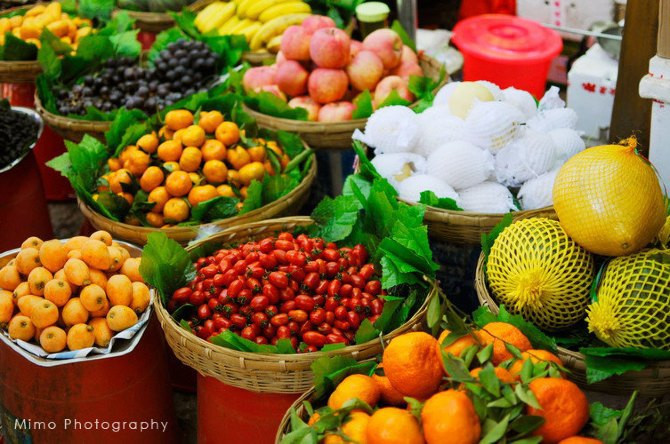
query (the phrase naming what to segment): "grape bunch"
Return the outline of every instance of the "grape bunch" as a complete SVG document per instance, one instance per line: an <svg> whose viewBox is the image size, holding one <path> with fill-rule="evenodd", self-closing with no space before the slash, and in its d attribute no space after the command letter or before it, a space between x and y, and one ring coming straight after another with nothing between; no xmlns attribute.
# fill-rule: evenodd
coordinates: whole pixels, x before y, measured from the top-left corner
<svg viewBox="0 0 670 444"><path fill-rule="evenodd" d="M0 138L3 142L3 146L0 150L0 169L4 168L23 155L31 144L36 141L38 130L38 125L35 120L23 112L13 111L5 99L0 102Z"/></svg>
<svg viewBox="0 0 670 444"><path fill-rule="evenodd" d="M88 107L93 107L106 112L122 107L129 109L139 109L148 113L152 113L197 92L202 91L217 71L218 56L203 42L187 40L180 40L171 43L159 53L152 68L140 67L137 60L129 57L113 58L106 61L98 72L85 76L82 82L73 85L71 89L63 88L57 92L57 107L60 114L73 114L84 115Z"/></svg>

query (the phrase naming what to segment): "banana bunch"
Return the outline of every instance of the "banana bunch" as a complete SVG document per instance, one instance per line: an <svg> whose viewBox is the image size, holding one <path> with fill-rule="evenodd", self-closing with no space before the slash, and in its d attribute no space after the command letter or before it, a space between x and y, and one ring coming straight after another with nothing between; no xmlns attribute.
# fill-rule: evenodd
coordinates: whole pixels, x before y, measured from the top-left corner
<svg viewBox="0 0 670 444"><path fill-rule="evenodd" d="M244 35L248 42L252 51L266 51L277 52L279 48L280 38L285 29L292 25L300 24L307 17L311 14L311 7L302 0L234 0L227 2L215 1L199 12L194 22L200 32L205 33L214 31L221 35Z"/></svg>

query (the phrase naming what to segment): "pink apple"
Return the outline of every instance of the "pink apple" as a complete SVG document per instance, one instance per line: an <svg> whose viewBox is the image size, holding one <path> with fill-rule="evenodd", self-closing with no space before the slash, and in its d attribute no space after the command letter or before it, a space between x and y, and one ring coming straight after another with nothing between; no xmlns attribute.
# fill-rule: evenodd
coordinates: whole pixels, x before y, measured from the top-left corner
<svg viewBox="0 0 670 444"><path fill-rule="evenodd" d="M347 73L351 83L354 88L360 91L368 90L373 91L377 84L381 80L384 69L382 61L376 54L371 51L363 50L357 54L347 68Z"/></svg>
<svg viewBox="0 0 670 444"><path fill-rule="evenodd" d="M375 52L381 59L386 69L391 69L395 67L399 64L402 55L403 45L402 41L396 32L390 29L379 29L373 32L366 37L363 42L363 48Z"/></svg>
<svg viewBox="0 0 670 444"><path fill-rule="evenodd" d="M349 63L350 57L350 37L343 31L337 28L325 28L317 30L312 36L310 43L310 55L315 64L321 68L325 68L336 69L343 68Z"/></svg>
<svg viewBox="0 0 670 444"><path fill-rule="evenodd" d="M288 102L288 106L292 108L301 108L305 109L308 113L308 121L316 121L321 107L318 103L313 100L308 96L302 96L300 97L296 97L292 99Z"/></svg>
<svg viewBox="0 0 670 444"><path fill-rule="evenodd" d="M407 82L398 76L390 76L381 80L377 85L374 94L374 103L375 107L381 105L388 96L395 90L400 97L411 102L414 100L414 95L408 90Z"/></svg>
<svg viewBox="0 0 670 444"><path fill-rule="evenodd" d="M310 35L305 28L295 25L287 28L282 35L281 40L281 51L288 60L306 61L310 61Z"/></svg>
<svg viewBox="0 0 670 444"><path fill-rule="evenodd" d="M414 75L417 76L422 76L424 75L423 71L419 65L413 62L409 61L403 61L395 68L390 72L394 75L402 78L407 81L409 80L410 76Z"/></svg>
<svg viewBox="0 0 670 444"><path fill-rule="evenodd" d="M353 112L356 109L352 102L341 101L327 104L322 107L321 108L318 114L318 121L323 122L335 122L351 120Z"/></svg>
<svg viewBox="0 0 670 444"><path fill-rule="evenodd" d="M277 52L276 58L275 65L278 66L285 62L287 59L284 55L282 51L281 50Z"/></svg>
<svg viewBox="0 0 670 444"><path fill-rule="evenodd" d="M354 60L352 59L363 49L361 41L351 39L350 50L350 60Z"/></svg>
<svg viewBox="0 0 670 444"><path fill-rule="evenodd" d="M264 86L275 84L276 66L272 65L273 66L262 66L249 68L244 75L243 80L243 86L246 92L255 91Z"/></svg>
<svg viewBox="0 0 670 444"><path fill-rule="evenodd" d="M304 20L301 25L307 32L310 35L317 31L318 29L327 28L331 28L336 27L335 22L330 18L326 16L318 15L311 15Z"/></svg>
<svg viewBox="0 0 670 444"><path fill-rule="evenodd" d="M348 78L346 72L343 70L320 68L316 68L310 75L308 81L308 89L310 97L317 102L323 104L339 101L344 96L347 91L348 85Z"/></svg>
<svg viewBox="0 0 670 444"><path fill-rule="evenodd" d="M258 91L261 91L268 92L274 95L280 99L285 102L287 101L287 97L286 96L275 83L272 85L267 85L260 87Z"/></svg>
<svg viewBox="0 0 670 444"><path fill-rule="evenodd" d="M412 62L416 64L420 63L419 62L417 54L409 47L407 45L403 45L401 56L401 63L404 62Z"/></svg>
<svg viewBox="0 0 670 444"><path fill-rule="evenodd" d="M298 62L293 60L287 60L278 67L275 79L277 84L281 91L292 97L299 96L305 94L307 89L307 81L309 74L305 68Z"/></svg>

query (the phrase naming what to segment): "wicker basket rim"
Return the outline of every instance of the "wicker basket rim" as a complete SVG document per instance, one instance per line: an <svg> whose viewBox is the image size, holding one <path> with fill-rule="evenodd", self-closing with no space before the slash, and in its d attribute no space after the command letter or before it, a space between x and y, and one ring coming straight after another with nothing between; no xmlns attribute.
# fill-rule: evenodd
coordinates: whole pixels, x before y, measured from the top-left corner
<svg viewBox="0 0 670 444"><path fill-rule="evenodd" d="M482 213L471 211L461 210L449 210L426 205L426 214L431 213L434 215L457 215L465 217L491 217L498 218L509 213ZM544 212L553 211L553 206L549 206L531 210L522 210L511 212L512 216L519 216L535 212ZM418 203L409 201L398 197L398 200L409 205L418 205Z"/></svg>
<svg viewBox="0 0 670 444"><path fill-rule="evenodd" d="M34 97L36 110L42 115L46 123L52 126L74 130L98 132L106 132L111 127L112 121L98 121L80 120L54 114L44 108L39 98L37 91L35 91Z"/></svg>
<svg viewBox="0 0 670 444"><path fill-rule="evenodd" d="M144 11L129 10L131 9L116 8L113 13L123 12L127 12L129 16L140 19L146 22L162 23L165 22L175 22L169 12L178 13L181 11L158 12ZM185 8L191 11L198 11L216 0L196 0Z"/></svg>

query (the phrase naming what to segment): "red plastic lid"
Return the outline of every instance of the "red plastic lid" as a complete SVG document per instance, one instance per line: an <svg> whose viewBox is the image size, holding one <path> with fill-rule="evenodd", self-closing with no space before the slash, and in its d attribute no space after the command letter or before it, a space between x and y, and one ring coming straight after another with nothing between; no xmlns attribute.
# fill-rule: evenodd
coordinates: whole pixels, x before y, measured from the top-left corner
<svg viewBox="0 0 670 444"><path fill-rule="evenodd" d="M513 60L529 62L550 60L558 55L562 49L563 45L560 35L555 31L544 27L533 21L513 16L498 14L487 14L469 18L457 23L453 31L452 40L461 51L494 61L509 61Z"/></svg>

